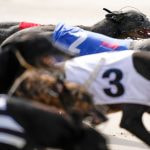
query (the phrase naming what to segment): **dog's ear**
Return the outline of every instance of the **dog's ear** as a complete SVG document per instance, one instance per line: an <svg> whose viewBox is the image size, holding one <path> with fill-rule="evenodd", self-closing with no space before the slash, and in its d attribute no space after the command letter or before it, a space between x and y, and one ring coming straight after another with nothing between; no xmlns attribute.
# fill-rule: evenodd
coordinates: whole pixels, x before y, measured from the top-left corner
<svg viewBox="0 0 150 150"><path fill-rule="evenodd" d="M31 30L30 32L21 32L21 31L14 34L5 40L1 45L2 51L11 50L15 50L14 47L19 50L21 51L22 49L20 48L28 48L26 47L30 48L37 47L35 48L39 47L40 48L39 44L40 45L42 43L47 41L49 36L49 34L47 34L35 32ZM11 45L12 49L5 49L5 47L10 47Z"/></svg>
<svg viewBox="0 0 150 150"><path fill-rule="evenodd" d="M124 17L124 13L121 11L110 11L109 9L105 8L102 9L108 13L108 14L105 15L106 19L110 20L116 23L119 23Z"/></svg>
<svg viewBox="0 0 150 150"><path fill-rule="evenodd" d="M4 51L8 50L11 51L15 51L16 49L20 51L23 54L28 53L36 55L41 55L48 54L52 56L56 55L54 56L72 57L72 56L69 52L58 49L54 47L51 40L52 32L47 32L41 31L41 32L37 30L38 31L30 30L32 31L25 29L29 32L24 32L20 31L14 34L8 38L3 42L1 46L3 52Z"/></svg>

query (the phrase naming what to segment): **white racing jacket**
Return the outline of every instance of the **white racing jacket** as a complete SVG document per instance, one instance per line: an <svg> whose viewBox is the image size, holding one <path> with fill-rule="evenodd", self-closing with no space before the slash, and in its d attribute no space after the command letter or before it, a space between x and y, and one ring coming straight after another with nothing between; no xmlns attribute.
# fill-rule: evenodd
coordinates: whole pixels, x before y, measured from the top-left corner
<svg viewBox="0 0 150 150"><path fill-rule="evenodd" d="M90 55L78 57L75 58L66 62L65 65L66 80L71 81L79 83L83 85L88 81L89 82L86 86L88 90L93 96L95 104L106 104L129 103L133 103L146 105L150 106L150 81L145 78L136 71L133 65L133 63L132 54L136 51L128 50L129 51L108 52Z"/></svg>

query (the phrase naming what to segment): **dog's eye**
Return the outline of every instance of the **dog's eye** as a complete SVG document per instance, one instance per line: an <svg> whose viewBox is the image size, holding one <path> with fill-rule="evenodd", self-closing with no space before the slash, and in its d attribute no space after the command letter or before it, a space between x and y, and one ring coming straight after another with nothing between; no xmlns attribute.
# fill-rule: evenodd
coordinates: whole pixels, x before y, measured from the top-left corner
<svg viewBox="0 0 150 150"><path fill-rule="evenodd" d="M140 16L139 19L139 21L144 21L144 17L142 16Z"/></svg>

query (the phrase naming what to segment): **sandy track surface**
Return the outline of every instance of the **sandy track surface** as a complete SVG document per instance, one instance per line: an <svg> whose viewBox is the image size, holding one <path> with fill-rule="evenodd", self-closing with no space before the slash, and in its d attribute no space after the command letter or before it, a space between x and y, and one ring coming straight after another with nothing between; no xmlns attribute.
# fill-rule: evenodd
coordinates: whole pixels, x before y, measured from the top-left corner
<svg viewBox="0 0 150 150"><path fill-rule="evenodd" d="M108 116L109 120L109 121L97 127L97 129L106 135L106 137L108 137L109 146L111 150L149 150L150 148L148 147L142 142L134 136L125 130L120 128L119 129L119 125L121 118L121 113L115 113ZM145 126L147 127L150 132L150 115L146 114L145 114L143 118Z"/></svg>

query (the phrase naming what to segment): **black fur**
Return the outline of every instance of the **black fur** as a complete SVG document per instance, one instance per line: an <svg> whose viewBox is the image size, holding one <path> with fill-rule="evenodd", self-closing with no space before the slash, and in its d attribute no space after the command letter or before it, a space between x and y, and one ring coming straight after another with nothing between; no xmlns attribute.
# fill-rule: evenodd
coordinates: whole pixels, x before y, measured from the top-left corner
<svg viewBox="0 0 150 150"><path fill-rule="evenodd" d="M146 143L146 144L150 146L150 134L147 130L143 124L142 118L144 113L147 112L147 114L150 110L150 107L145 105L133 104L124 104L122 108L123 114L120 125L122 128L126 129ZM150 80L150 52L142 51L144 52L135 52L133 55L133 63L135 68L138 73L142 75L142 76L148 80Z"/></svg>
<svg viewBox="0 0 150 150"><path fill-rule="evenodd" d="M68 116L68 118L61 115L57 113L52 111L50 107L47 110L46 106L36 103L29 103L18 98L12 98L4 97L8 99L7 106L7 115L8 115L14 119L18 124L22 126L25 131L23 136L27 140L27 144L23 150L29 150L35 148L44 148L48 147L55 148L60 148L64 150L108 150L107 146L106 145L106 141L98 132L91 128L85 126L81 123L77 124L74 124L74 119ZM8 150L8 145L5 145L5 149L1 149L4 150ZM4 147L4 145L0 143L0 147ZM9 150L18 150L16 149L10 148ZM1 110L0 113L2 113Z"/></svg>
<svg viewBox="0 0 150 150"><path fill-rule="evenodd" d="M103 34L111 37L118 38L126 38L131 36L128 36L128 33L137 29L150 29L150 22L145 14L141 13L140 11L130 10L124 12L122 11L111 11L107 9L104 8L104 10L107 10L107 14L106 14L104 19L95 24L91 26L79 25L78 26L86 30L88 30L94 32ZM0 44L7 38L11 35L21 30L19 27L20 22L4 22L0 23ZM42 25L41 27L43 32L46 28L47 31L53 31L55 27L55 25ZM31 30L35 27L31 28L29 29ZM123 35L125 36L122 36Z"/></svg>
<svg viewBox="0 0 150 150"><path fill-rule="evenodd" d="M134 10L130 10L125 12L121 11L106 11L109 13L104 17L106 17L105 19L98 23L92 26L90 30L94 32L101 33L108 36L116 38L120 37L122 34L127 33L139 28L150 28L150 22L146 16L146 15L140 12ZM108 10L106 9L105 9L103 10ZM125 38L127 38L126 36Z"/></svg>

